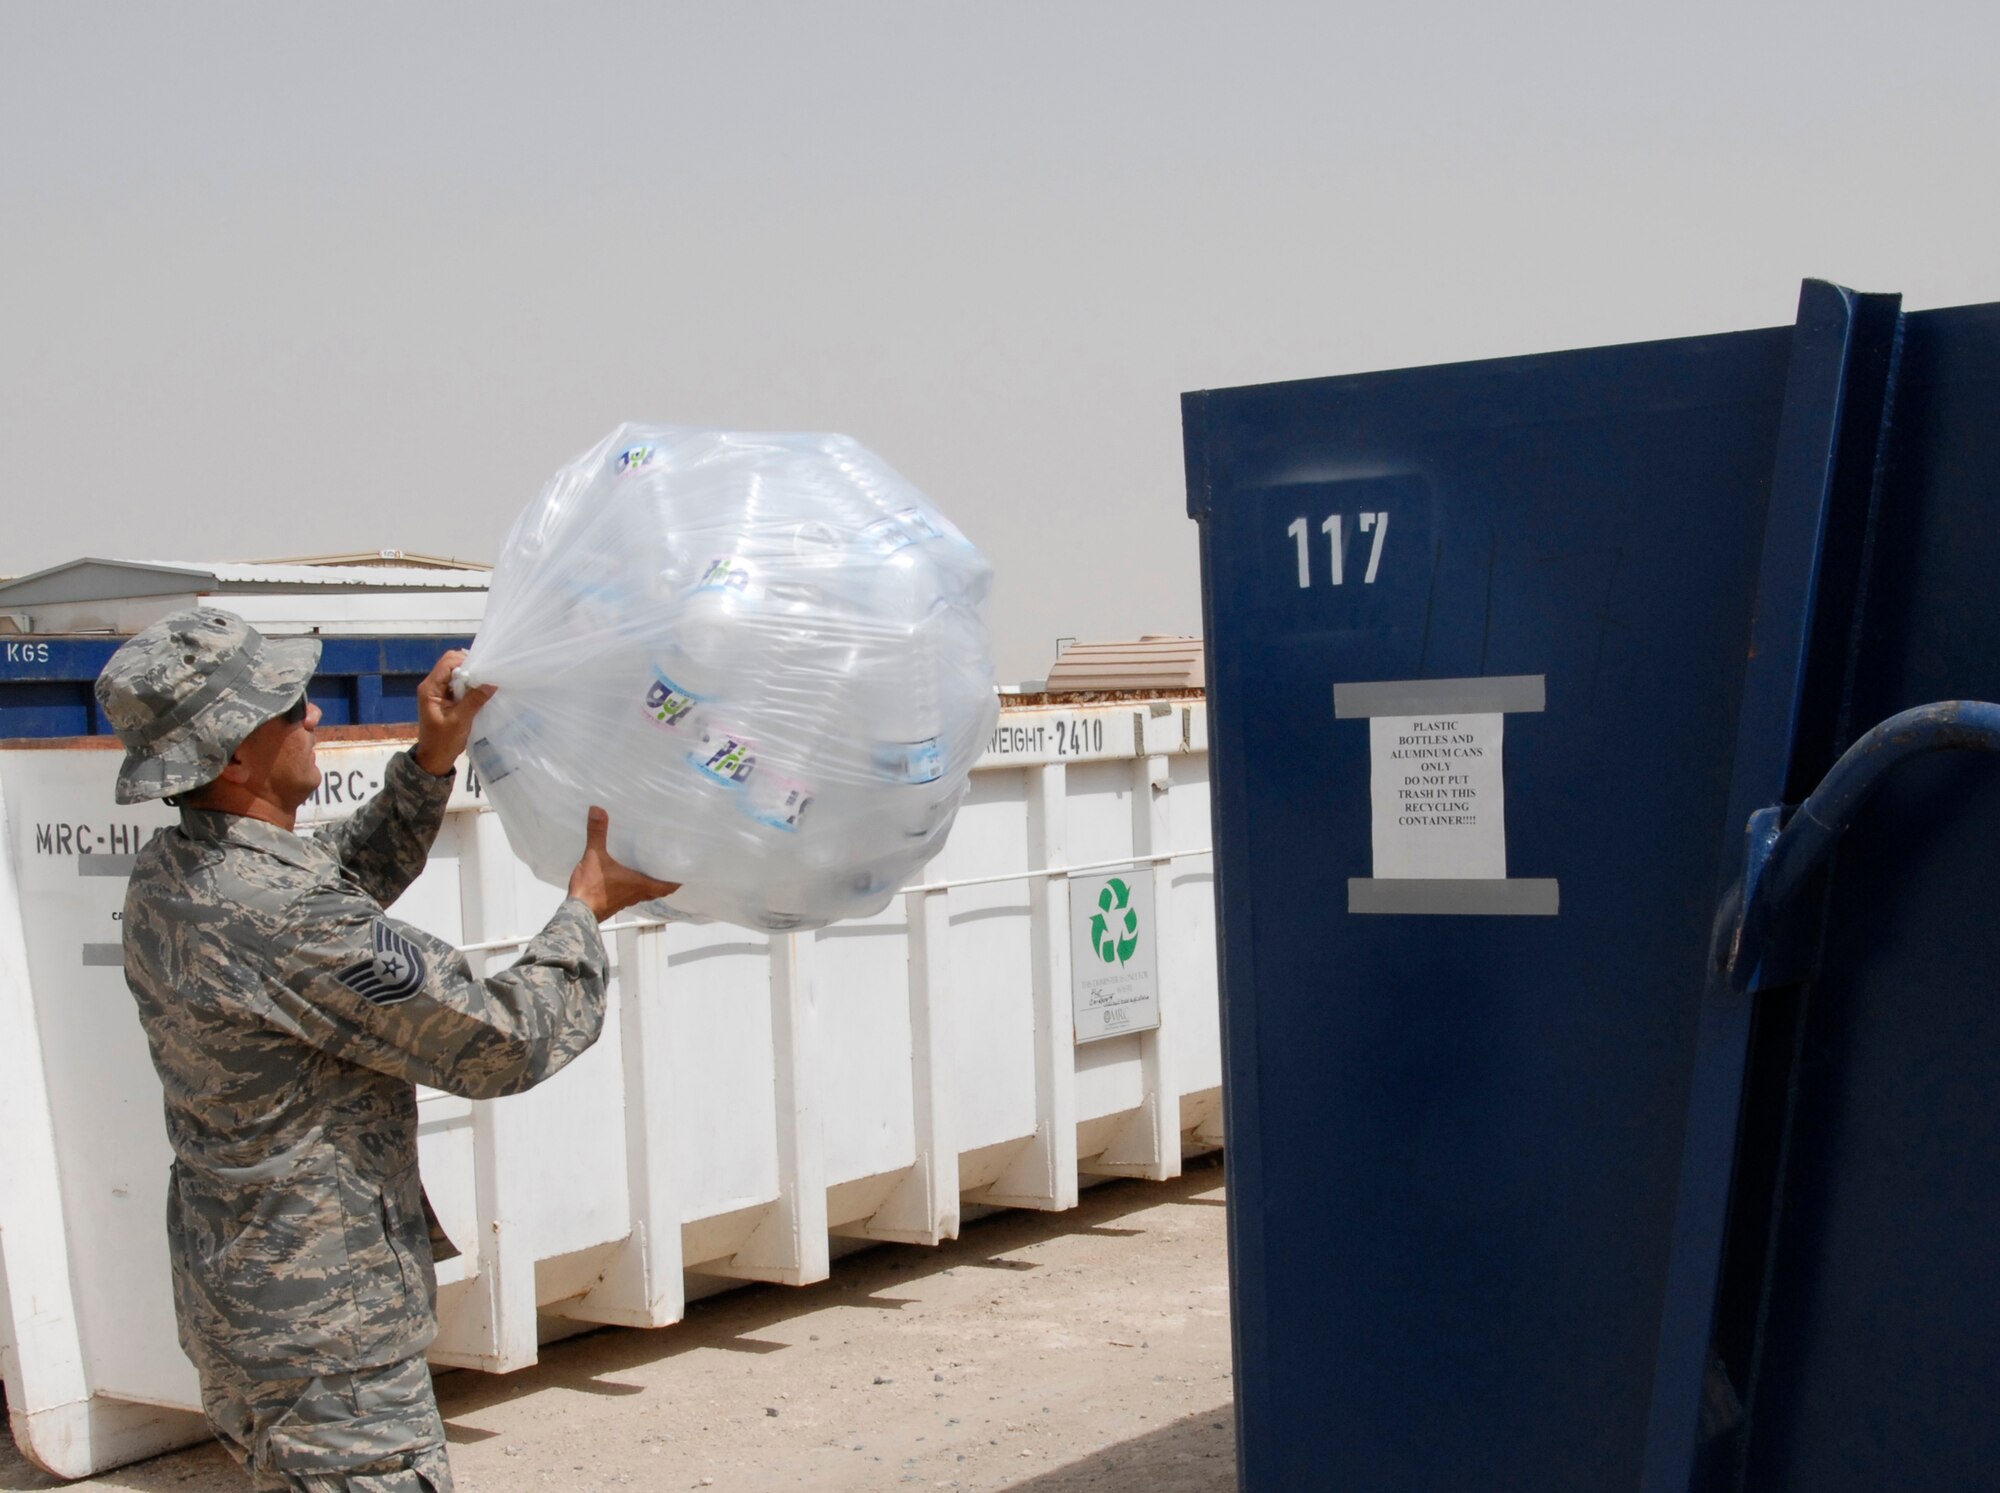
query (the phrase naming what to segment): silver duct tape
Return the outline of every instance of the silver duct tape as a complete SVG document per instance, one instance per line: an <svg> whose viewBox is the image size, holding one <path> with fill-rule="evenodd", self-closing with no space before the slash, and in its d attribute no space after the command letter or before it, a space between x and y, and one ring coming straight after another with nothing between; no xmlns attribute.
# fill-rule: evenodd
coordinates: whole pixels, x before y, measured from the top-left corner
<svg viewBox="0 0 2000 1493"><path fill-rule="evenodd" d="M1348 882L1348 910L1350 914L1476 916L1556 916L1559 911L1558 881L1552 878L1422 879L1352 878Z"/></svg>
<svg viewBox="0 0 2000 1493"><path fill-rule="evenodd" d="M1546 707L1545 675L1521 675L1422 680L1338 683L1333 687L1336 719L1443 714L1541 713Z"/></svg>

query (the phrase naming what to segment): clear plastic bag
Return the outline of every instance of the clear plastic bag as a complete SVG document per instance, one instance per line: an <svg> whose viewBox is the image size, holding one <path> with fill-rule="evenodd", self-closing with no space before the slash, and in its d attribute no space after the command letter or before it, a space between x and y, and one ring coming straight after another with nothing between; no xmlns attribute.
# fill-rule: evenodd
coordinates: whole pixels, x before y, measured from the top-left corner
<svg viewBox="0 0 2000 1493"><path fill-rule="evenodd" d="M462 673L466 684L500 686L479 716L470 757L516 851L542 879L561 885L583 851L586 808L599 803L609 811L611 854L682 889L654 911L778 932L877 913L942 843L999 710L982 610L992 573L985 559L917 490L859 443L839 435L738 433L628 424L558 473L512 528L492 577L487 612Z"/></svg>

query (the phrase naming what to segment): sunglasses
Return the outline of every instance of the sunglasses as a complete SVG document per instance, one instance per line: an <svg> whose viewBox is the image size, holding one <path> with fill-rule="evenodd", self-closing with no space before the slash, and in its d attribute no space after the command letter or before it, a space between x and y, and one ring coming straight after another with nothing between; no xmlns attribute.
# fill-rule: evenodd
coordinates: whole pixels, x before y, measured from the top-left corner
<svg viewBox="0 0 2000 1493"><path fill-rule="evenodd" d="M303 723L306 717L308 709L308 700L303 694L279 718L289 725L297 725Z"/></svg>

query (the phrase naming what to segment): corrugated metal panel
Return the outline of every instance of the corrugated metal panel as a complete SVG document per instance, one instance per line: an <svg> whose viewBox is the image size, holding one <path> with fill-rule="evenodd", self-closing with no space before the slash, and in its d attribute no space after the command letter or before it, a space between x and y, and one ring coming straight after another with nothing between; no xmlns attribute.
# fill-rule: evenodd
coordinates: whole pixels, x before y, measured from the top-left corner
<svg viewBox="0 0 2000 1493"><path fill-rule="evenodd" d="M1049 694L1092 692L1201 689L1205 675L1205 657L1201 638L1148 636L1135 641L1074 644L1064 651L1050 671L1046 689Z"/></svg>
<svg viewBox="0 0 2000 1493"><path fill-rule="evenodd" d="M0 609L202 592L306 589L333 593L352 588L411 591L486 590L490 572L390 566L263 565L231 562L144 560L85 557L0 584Z"/></svg>
<svg viewBox="0 0 2000 1493"><path fill-rule="evenodd" d="M344 566L309 564L267 564L219 562L185 569L205 569L221 587L299 586L306 587L359 586L416 590L441 589L486 589L491 575L486 571L455 570L374 564Z"/></svg>
<svg viewBox="0 0 2000 1493"><path fill-rule="evenodd" d="M318 567L349 566L376 568L397 565L433 570L490 572L492 567L447 557L434 556L394 549L325 555L278 557L253 563L268 565L298 565Z"/></svg>

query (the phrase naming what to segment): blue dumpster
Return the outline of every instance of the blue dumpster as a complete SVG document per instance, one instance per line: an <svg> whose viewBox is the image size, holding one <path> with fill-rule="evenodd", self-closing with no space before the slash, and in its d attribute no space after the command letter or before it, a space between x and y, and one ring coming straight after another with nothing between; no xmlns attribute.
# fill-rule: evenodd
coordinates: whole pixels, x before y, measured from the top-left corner
<svg viewBox="0 0 2000 1493"><path fill-rule="evenodd" d="M2000 1476L2000 1294L1990 1284L2000 1213L1999 921L1990 915L2000 800L1992 714L1955 706L1877 723L1932 703L2000 698L2000 418L2000 306L1904 313L1898 300L1807 282L1793 327L1197 394L1183 400L1189 510L1201 527L1215 797L1240 1468L1246 1490L1990 1489Z"/></svg>
<svg viewBox="0 0 2000 1493"><path fill-rule="evenodd" d="M93 682L123 638L26 635L0 640L0 739L100 735L112 731L95 702ZM470 637L399 636L385 637L340 636L324 639L319 670L307 688L310 700L319 705L326 725L412 724L417 720L415 689L445 650L470 647Z"/></svg>

